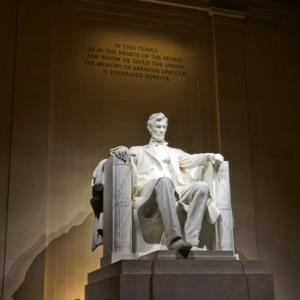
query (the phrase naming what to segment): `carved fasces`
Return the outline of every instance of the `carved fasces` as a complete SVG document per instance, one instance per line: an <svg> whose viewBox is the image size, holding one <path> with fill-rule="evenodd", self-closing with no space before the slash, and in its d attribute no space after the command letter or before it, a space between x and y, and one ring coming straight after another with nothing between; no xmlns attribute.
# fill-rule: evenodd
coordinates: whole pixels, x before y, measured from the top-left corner
<svg viewBox="0 0 300 300"><path fill-rule="evenodd" d="M228 162L223 162L219 167L214 173L213 180L213 191L217 207L220 211L221 215L216 225L216 250L234 250L233 227L233 218L231 204L230 191L229 170L229 166Z"/></svg>
<svg viewBox="0 0 300 300"><path fill-rule="evenodd" d="M102 260L102 265L110 264L124 258L128 258L132 256L132 214L131 191L131 166L129 162L125 162L112 155L106 162L104 168L105 179L104 200L104 222L103 226L104 236L104 256Z"/></svg>
<svg viewBox="0 0 300 300"><path fill-rule="evenodd" d="M119 159L114 157L113 160L113 205L114 213L113 211L114 221L114 237L113 242L114 244L113 251L117 253L132 253L131 238L132 223L131 206L131 168L130 163L127 163Z"/></svg>

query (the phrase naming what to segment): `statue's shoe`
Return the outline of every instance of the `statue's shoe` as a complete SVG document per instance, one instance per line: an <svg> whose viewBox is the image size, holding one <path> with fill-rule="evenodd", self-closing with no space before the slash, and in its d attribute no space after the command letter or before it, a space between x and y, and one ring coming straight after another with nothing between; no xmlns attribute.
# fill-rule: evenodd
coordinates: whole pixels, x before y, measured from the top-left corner
<svg viewBox="0 0 300 300"><path fill-rule="evenodd" d="M188 251L193 247L191 243L185 242L182 238L180 239L179 239L175 241L168 246L169 250L180 251L184 251L184 252Z"/></svg>
<svg viewBox="0 0 300 300"><path fill-rule="evenodd" d="M191 251L206 251L209 250L205 247L207 246L202 247L194 246L191 248Z"/></svg>

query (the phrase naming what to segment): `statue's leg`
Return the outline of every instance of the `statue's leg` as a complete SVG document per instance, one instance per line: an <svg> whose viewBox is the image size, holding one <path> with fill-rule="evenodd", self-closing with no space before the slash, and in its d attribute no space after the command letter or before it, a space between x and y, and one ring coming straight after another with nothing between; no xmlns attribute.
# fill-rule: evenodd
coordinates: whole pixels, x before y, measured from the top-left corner
<svg viewBox="0 0 300 300"><path fill-rule="evenodd" d="M184 229L185 240L195 246L199 246L199 238L207 202L209 195L209 189L208 185L204 182L196 182L186 186L185 188L180 191L180 201L186 204L188 204L187 217L185 224Z"/></svg>
<svg viewBox="0 0 300 300"><path fill-rule="evenodd" d="M163 177L158 180L154 190L155 194L155 199L158 205L159 210L162 218L163 223L168 244L176 237L182 237L182 234L180 225L176 211L176 203L175 188L172 180L166 177Z"/></svg>

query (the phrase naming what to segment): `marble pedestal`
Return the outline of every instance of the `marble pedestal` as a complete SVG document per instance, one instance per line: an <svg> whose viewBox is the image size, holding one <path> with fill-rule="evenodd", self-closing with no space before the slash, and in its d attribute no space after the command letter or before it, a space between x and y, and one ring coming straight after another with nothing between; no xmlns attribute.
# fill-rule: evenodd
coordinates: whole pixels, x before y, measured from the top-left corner
<svg viewBox="0 0 300 300"><path fill-rule="evenodd" d="M157 253L139 260L123 260L107 266L88 274L88 283L85 290L85 300L175 300L213 300L274 300L272 275L268 270L265 263L260 261L239 261L229 255L225 255L224 259L220 256L214 253L202 255L189 255L187 259L181 258L178 254L170 252L168 253Z"/></svg>

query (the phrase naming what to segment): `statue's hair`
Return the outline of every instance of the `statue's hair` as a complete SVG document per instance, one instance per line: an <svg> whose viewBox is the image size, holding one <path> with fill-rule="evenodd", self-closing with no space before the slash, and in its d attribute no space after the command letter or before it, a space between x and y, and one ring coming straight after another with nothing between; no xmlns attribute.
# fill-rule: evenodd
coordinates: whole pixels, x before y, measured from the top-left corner
<svg viewBox="0 0 300 300"><path fill-rule="evenodd" d="M168 118L161 112L157 113L155 113L151 114L147 122L147 127L149 131L155 124L157 122L164 120L168 123Z"/></svg>

